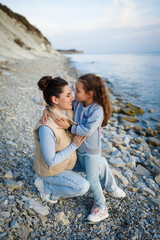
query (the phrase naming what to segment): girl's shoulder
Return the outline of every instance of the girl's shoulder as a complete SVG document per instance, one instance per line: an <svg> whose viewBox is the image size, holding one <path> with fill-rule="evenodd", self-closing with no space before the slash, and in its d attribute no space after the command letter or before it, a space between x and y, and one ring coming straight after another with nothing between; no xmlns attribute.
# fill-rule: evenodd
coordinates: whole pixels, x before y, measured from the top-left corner
<svg viewBox="0 0 160 240"><path fill-rule="evenodd" d="M102 106L96 103L94 103L90 105L90 109L94 110L103 111L103 110Z"/></svg>
<svg viewBox="0 0 160 240"><path fill-rule="evenodd" d="M94 104L89 105L88 112L90 116L91 116L91 115L96 117L98 119L104 117L104 112L102 106L96 103L92 103Z"/></svg>

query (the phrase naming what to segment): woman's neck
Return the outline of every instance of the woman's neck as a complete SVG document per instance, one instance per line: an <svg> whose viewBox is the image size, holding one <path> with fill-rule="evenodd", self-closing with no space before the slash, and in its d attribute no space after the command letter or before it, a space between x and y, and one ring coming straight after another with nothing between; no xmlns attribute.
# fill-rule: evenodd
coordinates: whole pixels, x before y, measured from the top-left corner
<svg viewBox="0 0 160 240"><path fill-rule="evenodd" d="M56 105L52 106L50 106L50 107L60 111L62 112L63 111L67 111L65 110L60 108Z"/></svg>

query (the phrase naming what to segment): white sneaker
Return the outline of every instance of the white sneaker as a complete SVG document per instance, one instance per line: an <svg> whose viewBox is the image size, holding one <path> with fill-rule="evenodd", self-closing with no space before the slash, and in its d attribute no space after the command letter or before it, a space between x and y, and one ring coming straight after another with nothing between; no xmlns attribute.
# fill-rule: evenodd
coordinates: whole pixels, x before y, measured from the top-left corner
<svg viewBox="0 0 160 240"><path fill-rule="evenodd" d="M52 200L50 194L46 194L45 197L45 201L49 202L53 204L54 204L58 202L58 200Z"/></svg>
<svg viewBox="0 0 160 240"><path fill-rule="evenodd" d="M114 192L109 193L112 197L119 198L123 198L127 195L126 194L122 189L118 187Z"/></svg>
<svg viewBox="0 0 160 240"><path fill-rule="evenodd" d="M37 177L35 181L35 184L37 188L40 193L40 195L43 201L45 201L49 202L53 204L53 203L57 203L58 200L51 200L50 198L50 194L45 194L44 191L43 180L39 177Z"/></svg>
<svg viewBox="0 0 160 240"><path fill-rule="evenodd" d="M107 207L105 210L100 209L97 207L92 209L94 210L91 212L92 213L88 215L87 220L89 220L91 222L99 222L107 218L108 218L109 214L108 213Z"/></svg>

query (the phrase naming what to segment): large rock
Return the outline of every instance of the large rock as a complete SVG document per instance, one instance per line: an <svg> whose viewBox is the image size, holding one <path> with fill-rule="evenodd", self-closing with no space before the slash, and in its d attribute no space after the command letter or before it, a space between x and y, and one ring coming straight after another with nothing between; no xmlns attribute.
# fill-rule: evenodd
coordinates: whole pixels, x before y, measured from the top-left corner
<svg viewBox="0 0 160 240"><path fill-rule="evenodd" d="M157 135L158 131L153 129L150 127L148 127L146 131L147 135L154 137Z"/></svg>
<svg viewBox="0 0 160 240"><path fill-rule="evenodd" d="M132 187L133 186L129 186L125 188L130 191L135 193L138 192L138 188Z"/></svg>
<svg viewBox="0 0 160 240"><path fill-rule="evenodd" d="M108 160L110 164L114 166L115 167L125 167L126 165L126 163L122 160L120 159L122 158L114 158L109 160Z"/></svg>
<svg viewBox="0 0 160 240"><path fill-rule="evenodd" d="M140 120L136 117L124 116L120 116L119 118L120 120L124 120L128 122L137 122Z"/></svg>
<svg viewBox="0 0 160 240"><path fill-rule="evenodd" d="M48 215L49 213L49 208L48 206L44 206L39 202L38 202L35 200L31 198L25 197L27 196L22 196L23 201L25 201L25 202L29 208L31 208L36 212L42 214L44 216Z"/></svg>
<svg viewBox="0 0 160 240"><path fill-rule="evenodd" d="M135 112L135 114L144 114L144 109L143 109L138 106L134 105L131 103L126 103L125 108L128 109L129 109Z"/></svg>
<svg viewBox="0 0 160 240"><path fill-rule="evenodd" d="M156 147L160 145L160 140L156 138L152 137L148 137L146 141L148 142L151 147Z"/></svg>
<svg viewBox="0 0 160 240"><path fill-rule="evenodd" d="M156 125L158 133L160 134L160 123L157 123Z"/></svg>
<svg viewBox="0 0 160 240"><path fill-rule="evenodd" d="M147 178L146 177L145 182L147 186L148 187L154 190L157 190L158 188L158 184L156 183L155 182L152 178Z"/></svg>
<svg viewBox="0 0 160 240"><path fill-rule="evenodd" d="M157 207L160 208L160 198L153 198L149 200Z"/></svg>
<svg viewBox="0 0 160 240"><path fill-rule="evenodd" d="M114 168L111 168L111 173L112 171L113 176L117 176L122 182L124 185L128 185L129 183L127 179L118 171Z"/></svg>
<svg viewBox="0 0 160 240"><path fill-rule="evenodd" d="M135 116L136 114L134 110L132 109L127 108L123 108L121 111L123 114L131 116Z"/></svg>
<svg viewBox="0 0 160 240"><path fill-rule="evenodd" d="M117 106L114 105L112 109L112 112L115 113L119 113L121 111L121 107Z"/></svg>
<svg viewBox="0 0 160 240"><path fill-rule="evenodd" d="M14 219L10 221L12 222L9 223L10 228L20 228L20 226L17 221L17 220Z"/></svg>
<svg viewBox="0 0 160 240"><path fill-rule="evenodd" d="M155 182L160 186L160 174L155 177Z"/></svg>
<svg viewBox="0 0 160 240"><path fill-rule="evenodd" d="M156 166L153 166L151 170L153 171L151 172L157 175L160 175L160 167L159 167L155 165Z"/></svg>
<svg viewBox="0 0 160 240"><path fill-rule="evenodd" d="M138 192L140 192L144 194L148 194L154 196L155 196L155 192L151 189L147 187L140 187L138 190Z"/></svg>
<svg viewBox="0 0 160 240"><path fill-rule="evenodd" d="M3 218L1 217L5 218L9 218L11 213L8 211L1 211L0 214L0 218Z"/></svg>
<svg viewBox="0 0 160 240"><path fill-rule="evenodd" d="M151 174L147 169L140 165L138 165L135 170L136 170L137 173L144 176L150 176Z"/></svg>
<svg viewBox="0 0 160 240"><path fill-rule="evenodd" d="M133 169L136 168L136 160L132 158L130 158L130 159L126 164L126 166Z"/></svg>
<svg viewBox="0 0 160 240"><path fill-rule="evenodd" d="M4 178L7 178L12 179L13 178L13 174L12 174L11 170L10 170L6 172L4 176Z"/></svg>
<svg viewBox="0 0 160 240"><path fill-rule="evenodd" d="M117 150L116 150L112 152L111 157L113 158L117 158L121 157L121 152Z"/></svg>
<svg viewBox="0 0 160 240"><path fill-rule="evenodd" d="M70 224L69 220L65 214L63 213L65 212L58 212L54 214L55 220L57 223L61 223L65 225L69 225Z"/></svg>
<svg viewBox="0 0 160 240"><path fill-rule="evenodd" d="M23 185L23 183L24 182L20 181L17 182L10 179L4 179L4 185L5 187L13 190L16 189L21 189Z"/></svg>
<svg viewBox="0 0 160 240"><path fill-rule="evenodd" d="M21 239L25 240L30 239L28 237L31 231L32 233L33 229L27 226L22 226L22 228L17 230L17 234L19 237L19 239Z"/></svg>

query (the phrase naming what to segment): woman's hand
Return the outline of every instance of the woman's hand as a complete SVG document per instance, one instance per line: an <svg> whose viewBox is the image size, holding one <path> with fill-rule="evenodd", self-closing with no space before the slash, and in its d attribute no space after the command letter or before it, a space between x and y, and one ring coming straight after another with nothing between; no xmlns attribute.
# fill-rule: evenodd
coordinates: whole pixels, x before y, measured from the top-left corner
<svg viewBox="0 0 160 240"><path fill-rule="evenodd" d="M47 109L46 107L43 111L43 116L41 117L39 122L42 124L44 124L45 120L47 123L48 118L51 117L51 116L48 110Z"/></svg>
<svg viewBox="0 0 160 240"><path fill-rule="evenodd" d="M85 136L74 135L73 140L73 141L78 147L81 146L81 145L86 138Z"/></svg>
<svg viewBox="0 0 160 240"><path fill-rule="evenodd" d="M61 119L57 118L55 120L54 118L54 122L59 126L59 129L68 129L70 126L69 122L64 118Z"/></svg>

